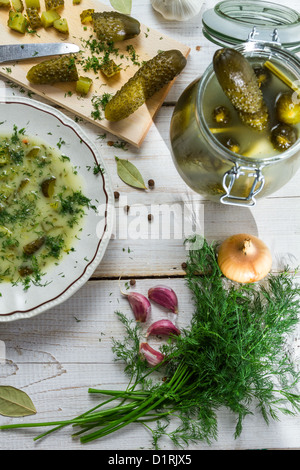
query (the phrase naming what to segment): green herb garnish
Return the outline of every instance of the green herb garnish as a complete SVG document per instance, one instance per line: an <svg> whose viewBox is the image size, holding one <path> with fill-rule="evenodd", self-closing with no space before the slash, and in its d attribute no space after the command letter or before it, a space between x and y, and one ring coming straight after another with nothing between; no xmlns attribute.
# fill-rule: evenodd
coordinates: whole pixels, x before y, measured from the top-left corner
<svg viewBox="0 0 300 470"><path fill-rule="evenodd" d="M112 95L108 93L105 93L101 96L94 95L91 100L92 106L93 106L93 110L91 113L91 118L92 116L94 120L101 120L104 118L103 113L107 104L111 98Z"/></svg>
<svg viewBox="0 0 300 470"><path fill-rule="evenodd" d="M139 423L152 432L154 448L158 448L160 438L167 435L176 446L186 446L192 442L203 441L210 443L218 437L217 411L225 406L238 416L234 437L241 435L244 418L253 412L251 405L255 404L265 420L278 419L280 410L292 415L300 411L300 397L296 390L300 372L296 371L285 347L287 335L293 331L298 321L300 305L300 288L295 283L294 276L287 272L269 276L262 285L228 284L218 266L215 247L204 240L202 248L190 249L186 270L186 281L193 296L195 310L189 327L170 343L162 347L166 360L153 368L148 368L139 353L140 342L143 337L140 323L128 320L124 314L116 313L126 329L125 339L114 341L113 348L117 360L125 361L125 370L132 379L125 391L89 389L89 393L106 395L111 397L76 418L63 421L28 424L2 425L0 429L6 429L35 426L56 426L36 437L38 439L66 425L76 425L74 435L79 436L82 443L98 439L123 428L133 422ZM178 427L169 429L169 423L173 414L180 420ZM162 374L163 380L157 380L158 371ZM102 412L101 405L106 405Z"/></svg>

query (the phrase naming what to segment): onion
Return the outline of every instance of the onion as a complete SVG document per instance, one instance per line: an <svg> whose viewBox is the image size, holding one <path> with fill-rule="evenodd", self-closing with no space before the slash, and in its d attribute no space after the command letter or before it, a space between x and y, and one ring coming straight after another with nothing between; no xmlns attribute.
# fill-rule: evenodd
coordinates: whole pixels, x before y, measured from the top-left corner
<svg viewBox="0 0 300 470"><path fill-rule="evenodd" d="M237 234L228 238L220 245L218 253L218 264L223 274L230 280L242 283L251 283L256 282L262 279L270 272L272 264L272 257L269 249L262 240L252 235L246 234Z"/></svg>

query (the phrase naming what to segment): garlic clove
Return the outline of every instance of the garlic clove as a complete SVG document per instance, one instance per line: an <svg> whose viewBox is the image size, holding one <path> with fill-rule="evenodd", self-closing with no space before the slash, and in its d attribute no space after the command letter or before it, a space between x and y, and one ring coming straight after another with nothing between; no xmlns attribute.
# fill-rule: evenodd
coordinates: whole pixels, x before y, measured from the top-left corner
<svg viewBox="0 0 300 470"><path fill-rule="evenodd" d="M161 14L164 18L169 20L186 21L197 15L200 11L204 2L200 0L151 0L152 7Z"/></svg>
<svg viewBox="0 0 300 470"><path fill-rule="evenodd" d="M243 283L252 283L260 280L267 276L271 269L272 265L272 257L269 249L264 242L257 237L252 235L242 233L227 238L220 246L218 252L218 264L224 276L233 281Z"/></svg>
<svg viewBox="0 0 300 470"><path fill-rule="evenodd" d="M153 287L148 290L148 295L149 299L161 305L174 313L178 313L178 301L177 296L173 289L170 288L166 286L160 285Z"/></svg>
<svg viewBox="0 0 300 470"><path fill-rule="evenodd" d="M145 342L140 344L140 348L139 349L141 354L148 363L151 366L155 366L159 364L163 361L165 356L161 352L156 350L149 345L149 344Z"/></svg>
<svg viewBox="0 0 300 470"><path fill-rule="evenodd" d="M142 322L146 322L151 312L151 305L148 299L143 295L139 293L135 292L130 292L132 293L124 294L122 295L126 295L129 302L133 311L136 321Z"/></svg>
<svg viewBox="0 0 300 470"><path fill-rule="evenodd" d="M170 320L166 319L162 319L155 322L150 325L146 333L146 338L150 335L158 335L171 336L173 335L178 336L182 333L180 331Z"/></svg>

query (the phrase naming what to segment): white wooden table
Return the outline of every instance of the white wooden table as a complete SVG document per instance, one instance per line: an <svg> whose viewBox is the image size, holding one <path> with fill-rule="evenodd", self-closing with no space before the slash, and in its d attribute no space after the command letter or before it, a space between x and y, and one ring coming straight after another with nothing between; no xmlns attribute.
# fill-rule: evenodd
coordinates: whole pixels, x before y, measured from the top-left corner
<svg viewBox="0 0 300 470"><path fill-rule="evenodd" d="M187 85L204 71L210 62L216 47L202 36L201 15L186 23L166 21L151 8L150 0L133 0L132 15L148 25L190 46L191 51L186 68L176 81L140 149L126 145L126 150L111 147L106 143L117 139L110 134L103 140L99 139L100 130L92 124L81 122L82 127L101 150L111 177L114 190L120 192L120 199L116 203L116 224L113 236L103 260L88 283L66 302L34 318L0 324L0 339L6 345L6 361L0 365L0 384L14 386L28 393L36 406L37 414L23 421L46 421L71 418L90 408L96 402L87 392L88 388L120 388L128 384L122 365L114 362L111 338L122 338L123 330L114 312L118 310L129 315L133 314L127 302L119 293L119 278L136 280L135 290L146 294L149 287L163 282L175 290L179 299L178 327L186 325L193 311L193 304L185 284L182 266L187 254L183 244L186 234L180 227L184 215L186 224L197 210L204 215L199 228L208 240L221 240L234 233L249 232L262 238L272 250L274 262L273 269L277 272L286 260L292 268L300 263L300 174L295 175L288 185L250 210L212 203L190 190L178 175L171 158L169 138L169 125L175 102ZM261 417L255 414L246 418L243 432L240 438L234 440L235 417L226 410L219 412L219 439L209 447L205 444L192 445L189 449L223 449L300 448L300 417L281 416L280 421L272 422L267 426ZM65 428L35 443L32 439L40 429L7 431L0 434L0 450L94 449L103 450L148 449L151 444L151 436L137 424L129 427L100 441L95 441L84 446L71 438L71 429ZM139 168L146 181L153 179L156 183L154 189L141 192L126 185L120 180L116 172L115 155L128 159ZM160 233L165 225L154 212L164 204L174 207L175 224L166 235ZM135 240L130 234L137 217L142 210L139 220L144 221ZM24 94L20 88L11 88L9 82L1 81L0 86L6 88L7 93ZM300 332L295 334L295 355L300 363ZM297 9L299 0L281 0L280 3ZM16 422L12 419L0 416L0 424ZM153 306L152 320L159 318L159 310ZM203 8L213 7L217 1L207 0ZM164 442L162 449L174 449L169 442ZM149 212L155 215L151 223L146 219ZM125 205L131 206L128 215L124 210Z"/></svg>

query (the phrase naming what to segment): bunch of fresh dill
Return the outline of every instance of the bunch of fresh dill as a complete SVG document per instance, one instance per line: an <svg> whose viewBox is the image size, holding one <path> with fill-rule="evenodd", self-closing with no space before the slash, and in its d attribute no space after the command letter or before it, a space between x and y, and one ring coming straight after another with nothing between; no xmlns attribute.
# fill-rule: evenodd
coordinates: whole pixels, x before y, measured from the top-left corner
<svg viewBox="0 0 300 470"><path fill-rule="evenodd" d="M120 341L114 341L113 348L117 360L125 361L125 370L130 376L130 381L126 390L121 391L89 389L89 393L106 394L109 398L78 417L67 421L1 426L1 429L26 426L56 426L35 438L37 439L66 425L72 425L79 429L74 435L78 435L83 443L98 439L123 428L133 422L140 423L152 433L154 447L158 448L161 436L168 436L176 446L186 446L193 442L203 441L209 443L217 438L218 428L217 411L225 406L237 415L235 437L241 435L244 418L251 413L252 405L256 406L266 421L279 418L279 412L294 414L300 411L300 397L297 393L299 374L284 347L288 336L296 326L300 309L300 289L295 283L294 276L287 272L269 276L263 283L249 285L229 283L222 275L217 262L215 244L210 245L204 240L200 249L190 251L187 263L186 280L193 296L195 310L190 324L181 334L162 348L166 358L166 362L149 369L139 354L141 327L121 313L117 313L126 330L126 337ZM176 426L169 426L172 416L176 417Z"/></svg>

